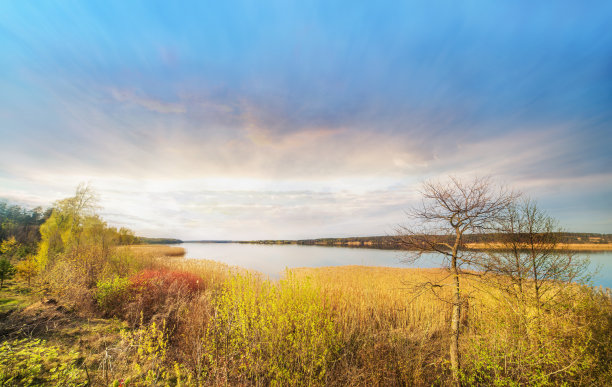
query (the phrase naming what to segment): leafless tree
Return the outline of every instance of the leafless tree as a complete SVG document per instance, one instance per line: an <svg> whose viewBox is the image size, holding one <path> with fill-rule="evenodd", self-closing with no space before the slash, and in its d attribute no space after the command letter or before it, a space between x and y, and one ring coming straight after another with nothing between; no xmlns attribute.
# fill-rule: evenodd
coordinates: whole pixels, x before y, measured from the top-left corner
<svg viewBox="0 0 612 387"><path fill-rule="evenodd" d="M452 297L450 304L452 308L450 356L452 374L455 384L459 385L460 360L459 355L459 344L462 296L460 279L468 267L480 267L483 263L479 261L486 255L476 253L465 248L464 239L465 234L485 232L493 229L501 214L515 201L517 194L493 183L489 177L478 177L464 181L452 176L446 181L430 181L423 184L421 190L422 202L407 212L411 224L398 227L398 241L409 253L410 260L416 260L426 253L436 252L445 257L445 265L452 279ZM432 290L440 285L430 283L429 286Z"/></svg>
<svg viewBox="0 0 612 387"><path fill-rule="evenodd" d="M568 285L586 279L588 264L588 260L572 251L565 249L561 243L561 229L555 220L538 207L535 202L525 198L521 203L507 207L500 219L498 227L498 238L502 245L488 251L485 270L495 274L491 279L496 279L499 287L517 309L517 314L521 317L524 328L527 329L529 324L527 309L532 307L535 312L532 319L540 326L542 310L553 308L562 299L566 302Z"/></svg>

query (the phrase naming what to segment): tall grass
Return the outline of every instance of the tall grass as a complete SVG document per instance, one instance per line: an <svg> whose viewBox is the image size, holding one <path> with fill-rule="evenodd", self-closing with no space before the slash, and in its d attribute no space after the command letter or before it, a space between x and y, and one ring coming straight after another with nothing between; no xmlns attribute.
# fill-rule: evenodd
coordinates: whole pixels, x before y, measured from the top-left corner
<svg viewBox="0 0 612 387"><path fill-rule="evenodd" d="M449 317L441 299L432 293L426 293L416 298L412 288L416 284L425 279L439 281L446 275L441 269L410 269L356 266L343 266L339 267L309 268L295 269L290 272L298 278L308 278L321 288L327 301L338 317L338 321L344 332L383 331L409 331L426 327L431 331L447 329L443 322Z"/></svg>
<svg viewBox="0 0 612 387"><path fill-rule="evenodd" d="M447 382L446 353L449 339L447 329L450 323L450 295L445 286L449 281L448 272L437 269L410 269L352 266L296 269L292 271L296 278L308 278L320 288L341 336L345 355L337 362L333 380L340 384L363 385L427 385ZM543 316L536 316L536 308L530 305L522 309L512 300L505 297L499 285L502 279L489 276L474 276L462 278L463 298L462 342L463 380L468 385L556 385L560 383L583 385L607 385L612 379L608 358L612 354L611 347L604 349L612 343L612 300L608 293L576 285L560 288L562 302L546 309Z"/></svg>
<svg viewBox="0 0 612 387"><path fill-rule="evenodd" d="M116 345L114 377L129 378L137 384L164 383L190 385L424 385L443 385L449 381L447 355L449 344L449 273L441 269L411 269L353 266L289 270L280 281L271 281L258 274L212 261L184 259L180 248L161 246L128 246L105 251L87 249L62 257L42 278L63 297L73 301L82 310L119 317L129 322L131 328ZM462 277L463 311L461 349L463 382L472 385L553 385L564 383L579 385L605 385L612 382L612 371L609 360L612 355L612 302L609 294L577 285L564 288L562 302L540 312L543 316L534 317L535 310L529 306L522 308L500 290L500 278L481 276Z"/></svg>
<svg viewBox="0 0 612 387"><path fill-rule="evenodd" d="M330 313L321 302L319 291L307 281L300 281L290 278L273 283L252 275L238 274L229 279L214 302L214 317L203 338L204 354L208 361L204 375L212 384L224 383L237 384L252 383L258 385L273 381L282 385L303 385L322 384L326 379L328 366L337 348L337 335Z"/></svg>
<svg viewBox="0 0 612 387"><path fill-rule="evenodd" d="M127 249L137 254L141 254L149 256L158 257L183 257L186 253L184 248L180 247L161 245L132 245L121 247Z"/></svg>

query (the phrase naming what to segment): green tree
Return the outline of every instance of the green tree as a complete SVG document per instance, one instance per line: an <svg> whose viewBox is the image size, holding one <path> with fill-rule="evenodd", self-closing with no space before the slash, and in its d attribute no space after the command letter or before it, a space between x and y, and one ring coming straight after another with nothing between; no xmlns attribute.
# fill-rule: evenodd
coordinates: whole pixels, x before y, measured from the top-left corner
<svg viewBox="0 0 612 387"><path fill-rule="evenodd" d="M133 231L124 227L121 227L118 232L118 243L121 245L128 245L135 244L137 243L137 239Z"/></svg>
<svg viewBox="0 0 612 387"><path fill-rule="evenodd" d="M0 244L0 290L2 287L5 279L11 279L15 273L15 267L12 265L11 260L16 254L18 251L20 246L15 237L11 237Z"/></svg>
<svg viewBox="0 0 612 387"><path fill-rule="evenodd" d="M12 278L15 273L15 268L10 262L7 258L3 257L1 258L0 259L0 290L3 286L3 282L4 284L5 279L9 279Z"/></svg>
<svg viewBox="0 0 612 387"><path fill-rule="evenodd" d="M0 241L15 237L20 244L25 256L33 251L40 238L39 231L39 227L46 219L50 215L50 211L44 211L39 207L30 210L17 205L12 205L5 201L0 200Z"/></svg>
<svg viewBox="0 0 612 387"><path fill-rule="evenodd" d="M41 239L38 250L37 256L37 260L40 267L44 268L48 265L53 263L54 259L60 254L79 247L84 226L88 218L95 216L97 197L94 191L87 185L81 184L76 189L75 196L61 200L55 203L53 210L50 216L40 228Z"/></svg>
<svg viewBox="0 0 612 387"><path fill-rule="evenodd" d="M133 237L133 233L126 229L118 231L113 227L109 227L105 221L96 213L97 208L97 196L90 187L80 184L76 191L75 196L61 200L55 203L52 214L40 228L41 238L36 259L40 273L47 279L51 287L61 288L65 290L78 282L84 288L94 287L98 280L109 268L114 247L122 243L122 241L129 242Z"/></svg>

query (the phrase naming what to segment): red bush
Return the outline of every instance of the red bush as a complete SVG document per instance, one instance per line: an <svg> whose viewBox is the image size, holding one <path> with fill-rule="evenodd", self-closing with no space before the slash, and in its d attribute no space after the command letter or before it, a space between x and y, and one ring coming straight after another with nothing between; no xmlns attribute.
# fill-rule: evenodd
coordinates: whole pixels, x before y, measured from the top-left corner
<svg viewBox="0 0 612 387"><path fill-rule="evenodd" d="M155 315L167 319L173 319L180 309L182 304L190 300L202 290L204 289L204 284L200 277L189 272L166 270L144 270L133 276L129 280L129 284L128 288L131 295L131 301L128 306L126 312L126 317L130 323L137 324L141 318L146 322L152 319Z"/></svg>
<svg viewBox="0 0 612 387"><path fill-rule="evenodd" d="M203 289L203 280L198 276L189 272L179 271L164 270L144 270L135 275L130 278L130 288L134 291L145 290L152 285L161 285L165 287L169 287L174 284L174 285L184 287L190 293L195 293Z"/></svg>

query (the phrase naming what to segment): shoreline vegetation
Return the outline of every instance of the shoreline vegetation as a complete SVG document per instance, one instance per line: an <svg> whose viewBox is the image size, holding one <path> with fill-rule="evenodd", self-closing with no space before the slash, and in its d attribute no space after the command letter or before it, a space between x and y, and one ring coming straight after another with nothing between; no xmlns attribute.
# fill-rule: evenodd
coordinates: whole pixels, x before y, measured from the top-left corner
<svg viewBox="0 0 612 387"><path fill-rule="evenodd" d="M126 264L122 272L101 278L85 295L79 280L54 286L52 291L42 289L56 275L66 276L65 272L47 275L30 286L20 278L11 279L0 293L0 377L51 383L59 378L72 385L112 386L177 385L192 386L215 385L257 385L275 382L285 385L418 385L445 385L451 380L445 355L449 340L446 326L451 317L443 298L419 287L425 281L437 282L442 288L451 281L448 270L351 266L291 269L278 281L267 280L259 273L213 261L182 259L185 251L179 247L156 245L134 245L114 247L112 255L121 257ZM503 306L498 289L475 277L464 282L462 330L462 376L465 385L512 385L517 382L552 386L564 381L572 385L606 385L612 378L610 367L612 300L611 292L577 286L564 290L571 309L547 311L547 325L516 331L511 327L515 312Z"/></svg>
<svg viewBox="0 0 612 387"><path fill-rule="evenodd" d="M51 212L15 211L0 224L0 251L2 282L0 289L0 385L149 386L288 385L332 386L531 385L547 386L564 385L606 386L612 384L612 296L610 289L594 288L575 280L564 280L557 261L540 261L544 276L518 275L512 271L461 271L461 291L455 305L463 312L459 316L449 307L457 277L451 268L429 269L350 266L288 269L279 280L270 280L257 272L204 259L184 259L185 249L174 245L144 244L129 230L110 227L95 212L93 193L81 185L74 196L57 202ZM448 349L455 341L461 367L453 367ZM473 256L489 254L503 264L503 253L469 254ZM459 335L448 329L455 318Z"/></svg>
<svg viewBox="0 0 612 387"><path fill-rule="evenodd" d="M370 237L325 238L300 240L265 240L243 241L188 241L184 243L231 243L281 245L289 244L338 247L365 248L370 248L392 250L407 250L401 243L401 237L395 236L375 236ZM612 251L612 234L580 233L559 233L560 243L554 248L575 251L594 252L599 251ZM504 250L509 248L499 241L497 234L479 234L475 235L467 235L465 243L465 248L479 251L496 250Z"/></svg>

